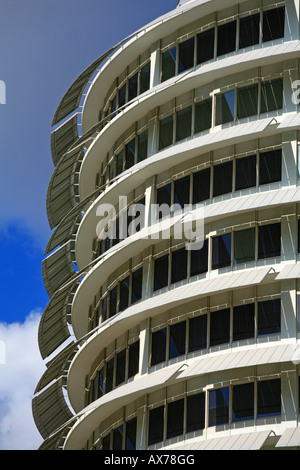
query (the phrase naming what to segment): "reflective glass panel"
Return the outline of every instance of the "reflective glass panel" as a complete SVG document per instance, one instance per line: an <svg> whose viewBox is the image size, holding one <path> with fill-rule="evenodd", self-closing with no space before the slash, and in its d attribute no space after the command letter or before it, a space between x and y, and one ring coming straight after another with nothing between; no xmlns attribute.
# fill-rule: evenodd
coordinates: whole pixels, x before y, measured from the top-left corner
<svg viewBox="0 0 300 470"><path fill-rule="evenodd" d="M262 259L279 256L281 255L281 223L274 223L276 224L265 225L258 227L258 258Z"/></svg>
<svg viewBox="0 0 300 470"><path fill-rule="evenodd" d="M276 299L272 300L264 301L258 303L258 318L257 323L258 335L260 336L280 333L281 329L281 299Z"/></svg>
<svg viewBox="0 0 300 470"><path fill-rule="evenodd" d="M249 304L241 305L233 307L233 341L238 341L254 337L254 331L255 323L254 325L255 306L254 302Z"/></svg>
<svg viewBox="0 0 300 470"><path fill-rule="evenodd" d="M234 232L234 263L237 264L241 263L245 263L249 261L253 261L255 258L255 228L250 228L250 229L239 231Z"/></svg>
<svg viewBox="0 0 300 470"><path fill-rule="evenodd" d="M198 34L197 37L197 64L200 64L214 58L214 44L215 32L215 28L212 28L208 30Z"/></svg>
<svg viewBox="0 0 300 470"><path fill-rule="evenodd" d="M269 10L263 12L263 40L264 42L284 37L285 15L285 6Z"/></svg>
<svg viewBox="0 0 300 470"><path fill-rule="evenodd" d="M260 418L269 416L280 415L281 413L281 383L280 379L274 379L270 380L259 381L257 384L257 417Z"/></svg>
<svg viewBox="0 0 300 470"><path fill-rule="evenodd" d="M117 354L116 361L116 387L125 381L125 376L126 356L126 351L125 349L123 350Z"/></svg>
<svg viewBox="0 0 300 470"><path fill-rule="evenodd" d="M169 349L169 359L182 355L185 353L186 331L186 322L184 321L170 326Z"/></svg>
<svg viewBox="0 0 300 470"><path fill-rule="evenodd" d="M233 166L233 161L228 162L216 165L213 168L213 197L232 192L232 188Z"/></svg>
<svg viewBox="0 0 300 470"><path fill-rule="evenodd" d="M209 391L209 426L215 426L224 424L228 423L229 419L229 387L225 387L220 389Z"/></svg>
<svg viewBox="0 0 300 470"><path fill-rule="evenodd" d="M281 181L282 163L282 150L280 149L260 153L259 158L259 184L269 184L275 182Z"/></svg>
<svg viewBox="0 0 300 470"><path fill-rule="evenodd" d="M283 82L282 77L278 79L265 81L261 85L261 108L260 112L263 113L270 112L276 110L282 109L283 103Z"/></svg>
<svg viewBox="0 0 300 470"><path fill-rule="evenodd" d="M254 383L247 383L245 384L237 385L233 387L232 408L232 421L235 422L247 420L254 419Z"/></svg>
<svg viewBox="0 0 300 470"><path fill-rule="evenodd" d="M148 441L148 445L150 445L154 444L163 440L164 418L164 406L160 406L160 407L153 409L149 411L149 418Z"/></svg>
<svg viewBox="0 0 300 470"><path fill-rule="evenodd" d="M134 303L142 298L142 285L143 269L141 268L132 273L132 287L131 304L135 304Z"/></svg>
<svg viewBox="0 0 300 470"><path fill-rule="evenodd" d="M113 430L113 450L122 450L123 434L123 425L117 428L118 429Z"/></svg>
<svg viewBox="0 0 300 470"><path fill-rule="evenodd" d="M230 308L216 311L210 313L210 347L217 345L229 342L230 336Z"/></svg>
<svg viewBox="0 0 300 470"><path fill-rule="evenodd" d="M129 345L129 351L128 372L128 378L132 377L133 376L138 373L139 367L139 340Z"/></svg>
<svg viewBox="0 0 300 470"><path fill-rule="evenodd" d="M141 69L140 76L140 93L143 93L149 89L150 85L150 62L146 63Z"/></svg>
<svg viewBox="0 0 300 470"><path fill-rule="evenodd" d="M161 67L162 65L161 82L163 82L172 77L176 74L176 47L173 48L163 53L162 54L162 62Z"/></svg>
<svg viewBox="0 0 300 470"><path fill-rule="evenodd" d="M228 266L231 264L231 233L226 234L212 238L212 269L216 269Z"/></svg>
<svg viewBox="0 0 300 470"><path fill-rule="evenodd" d="M192 120L192 107L190 106L181 110L176 113L176 141L178 141L182 140L191 136Z"/></svg>
<svg viewBox="0 0 300 470"><path fill-rule="evenodd" d="M256 155L250 155L250 156L236 159L236 173L235 190L240 190L256 186L256 163L257 159Z"/></svg>
<svg viewBox="0 0 300 470"><path fill-rule="evenodd" d="M187 396L187 432L190 432L199 430L204 429L205 425L205 393L198 393L198 394Z"/></svg>
<svg viewBox="0 0 300 470"><path fill-rule="evenodd" d="M159 150L161 150L173 144L173 115L167 116L169 117L164 118L159 121Z"/></svg>
<svg viewBox="0 0 300 470"><path fill-rule="evenodd" d="M171 269L171 282L172 284L180 281L187 278L187 259L188 251L184 248L177 250L172 252L171 257L172 262Z"/></svg>
<svg viewBox="0 0 300 470"><path fill-rule="evenodd" d="M167 410L167 439L169 439L179 435L183 434L183 430L184 408L184 400L180 399L173 402L168 403Z"/></svg>
<svg viewBox="0 0 300 470"><path fill-rule="evenodd" d="M237 118L240 119L258 114L258 86L259 85L255 84L250 86L239 88L237 91Z"/></svg>
<svg viewBox="0 0 300 470"><path fill-rule="evenodd" d="M125 151L125 170L128 169L134 165L135 161L135 154L136 148L135 139L131 140L126 146Z"/></svg>
<svg viewBox="0 0 300 470"><path fill-rule="evenodd" d="M180 73L193 67L194 65L194 38L192 38L179 44L179 66L178 73Z"/></svg>
<svg viewBox="0 0 300 470"><path fill-rule="evenodd" d="M166 359L166 344L167 332L167 328L163 328L163 329L156 331L152 333L152 337L151 358L151 366L152 366L165 361Z"/></svg>
<svg viewBox="0 0 300 470"><path fill-rule="evenodd" d="M207 348L207 315L200 315L200 316L189 319L189 352L193 352L199 350Z"/></svg>
<svg viewBox="0 0 300 470"><path fill-rule="evenodd" d="M169 255L165 255L161 257L154 260L154 291L158 290L168 285L168 273L169 259Z"/></svg>
<svg viewBox="0 0 300 470"><path fill-rule="evenodd" d="M210 129L212 125L212 99L210 98L199 102L195 104L195 133L197 133Z"/></svg>
<svg viewBox="0 0 300 470"><path fill-rule="evenodd" d="M174 204L179 205L184 209L184 205L188 205L189 203L190 189L190 176L185 176L187 177L181 178L179 179L174 182Z"/></svg>
<svg viewBox="0 0 300 470"><path fill-rule="evenodd" d="M219 94L216 97L216 125L220 125L226 123L234 121L235 111L235 91L233 90L225 93Z"/></svg>
<svg viewBox="0 0 300 470"><path fill-rule="evenodd" d="M193 173L193 204L195 204L201 202L210 198L210 186L211 170L210 168L206 168L206 169Z"/></svg>
<svg viewBox="0 0 300 470"><path fill-rule="evenodd" d="M246 17L240 18L239 43L239 48L245 48L259 43L259 36L260 14L259 13L251 15Z"/></svg>
<svg viewBox="0 0 300 470"><path fill-rule="evenodd" d="M148 131L146 131L138 135L138 148L137 163L146 159L148 155Z"/></svg>
<svg viewBox="0 0 300 470"><path fill-rule="evenodd" d="M136 438L137 422L137 418L130 419L132 420L126 422L126 431L125 446L125 450L135 450L136 448Z"/></svg>
<svg viewBox="0 0 300 470"><path fill-rule="evenodd" d="M228 23L218 26L218 33L217 50L217 54L218 56L226 54L236 50L236 21L233 21Z"/></svg>
<svg viewBox="0 0 300 470"><path fill-rule="evenodd" d="M138 92L138 72L129 79L128 88L128 101L132 100L133 99L137 96Z"/></svg>
<svg viewBox="0 0 300 470"><path fill-rule="evenodd" d="M203 243L203 247L199 249L190 251L190 256L191 260L190 267L190 276L193 276L207 272L208 268L208 239L205 239Z"/></svg>

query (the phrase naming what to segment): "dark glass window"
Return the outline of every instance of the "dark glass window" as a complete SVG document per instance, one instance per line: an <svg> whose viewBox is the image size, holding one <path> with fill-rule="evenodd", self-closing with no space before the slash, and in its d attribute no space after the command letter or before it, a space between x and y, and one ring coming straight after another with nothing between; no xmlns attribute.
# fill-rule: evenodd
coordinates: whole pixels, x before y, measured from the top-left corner
<svg viewBox="0 0 300 470"><path fill-rule="evenodd" d="M230 336L230 308L227 309L211 312L210 317L210 346L213 346L229 342Z"/></svg>
<svg viewBox="0 0 300 470"><path fill-rule="evenodd" d="M233 121L235 116L235 92L236 91L232 90L227 92L216 95L216 125L219 125Z"/></svg>
<svg viewBox="0 0 300 470"><path fill-rule="evenodd" d="M98 373L98 398L100 398L104 393L104 370L102 367Z"/></svg>
<svg viewBox="0 0 300 470"><path fill-rule="evenodd" d="M132 100L133 99L137 96L138 92L138 72L129 79L128 90L128 101Z"/></svg>
<svg viewBox="0 0 300 470"><path fill-rule="evenodd" d="M179 66L178 73L180 73L193 67L194 65L194 38L191 38L179 44Z"/></svg>
<svg viewBox="0 0 300 470"><path fill-rule="evenodd" d="M188 205L189 204L190 188L190 176L186 176L175 181L174 184L174 204L179 205L184 209L184 205Z"/></svg>
<svg viewBox="0 0 300 470"><path fill-rule="evenodd" d="M263 11L263 40L264 42L284 37L285 10L285 7L281 7L270 10Z"/></svg>
<svg viewBox="0 0 300 470"><path fill-rule="evenodd" d="M258 303L258 314L257 327L259 336L265 335L276 334L280 333L281 327L281 299L275 299L273 300L264 301Z"/></svg>
<svg viewBox="0 0 300 470"><path fill-rule="evenodd" d="M110 301L109 316L110 318L116 314L117 312L117 298L118 290L117 286L111 290L110 293Z"/></svg>
<svg viewBox="0 0 300 470"><path fill-rule="evenodd" d="M128 370L128 378L129 378L137 374L139 369L139 341L135 341L134 343L130 344L128 349L129 349Z"/></svg>
<svg viewBox="0 0 300 470"><path fill-rule="evenodd" d="M184 400L180 399L173 402L168 403L167 410L167 439L169 439L179 435L183 434L183 429L184 407Z"/></svg>
<svg viewBox="0 0 300 470"><path fill-rule="evenodd" d="M123 434L123 425L121 425L121 426L114 430L113 431L113 450L122 450Z"/></svg>
<svg viewBox="0 0 300 470"><path fill-rule="evenodd" d="M281 414L281 384L280 379L274 379L270 380L260 381L257 384L257 417L259 418Z"/></svg>
<svg viewBox="0 0 300 470"><path fill-rule="evenodd" d="M142 285L143 269L141 268L132 273L132 287L131 304L133 304L142 298Z"/></svg>
<svg viewBox="0 0 300 470"><path fill-rule="evenodd" d="M254 419L254 383L248 383L244 384L233 386L232 407L232 418L233 422L243 421L245 420Z"/></svg>
<svg viewBox="0 0 300 470"><path fill-rule="evenodd" d="M126 102L126 84L125 84L120 88L119 93L119 104L118 102L119 107L123 106Z"/></svg>
<svg viewBox="0 0 300 470"><path fill-rule="evenodd" d="M257 13L240 19L239 43L239 48L245 48L259 43L260 18L260 14Z"/></svg>
<svg viewBox="0 0 300 470"><path fill-rule="evenodd" d="M167 330L168 329L164 328L162 329L157 331L153 333L152 334L152 338L151 359L151 366L152 366L165 361L166 359L166 342Z"/></svg>
<svg viewBox="0 0 300 470"><path fill-rule="evenodd" d="M249 261L253 261L255 258L255 229L253 228L234 232L234 263L238 264L240 263L244 263Z"/></svg>
<svg viewBox="0 0 300 470"><path fill-rule="evenodd" d="M209 426L215 426L224 424L228 423L229 419L229 387L225 387L220 389L209 391Z"/></svg>
<svg viewBox="0 0 300 470"><path fill-rule="evenodd" d="M140 93L143 93L149 89L150 85L150 62L146 63L141 69L140 76Z"/></svg>
<svg viewBox="0 0 300 470"><path fill-rule="evenodd" d="M167 255L162 256L162 257L155 259L154 264L154 291L158 290L168 285L168 276L169 256Z"/></svg>
<svg viewBox="0 0 300 470"><path fill-rule="evenodd" d="M117 155L116 160L116 174L117 176L123 172L124 162L124 150L123 150Z"/></svg>
<svg viewBox="0 0 300 470"><path fill-rule="evenodd" d="M237 159L236 162L236 172L235 189L240 190L256 186L256 165L257 159L256 155L250 155L250 156Z"/></svg>
<svg viewBox="0 0 300 470"><path fill-rule="evenodd" d="M112 359L106 363L106 382L105 393L107 393L111 391L113 387L113 377L114 363L114 359Z"/></svg>
<svg viewBox="0 0 300 470"><path fill-rule="evenodd" d="M215 28L211 28L211 29L205 31L197 35L197 64L200 64L214 58L214 44L215 32Z"/></svg>
<svg viewBox="0 0 300 470"><path fill-rule="evenodd" d="M172 284L187 278L187 257L188 251L184 248L180 249L172 252L171 278L171 282Z"/></svg>
<svg viewBox="0 0 300 470"><path fill-rule="evenodd" d="M212 99L210 98L199 102L195 104L195 128L194 132L197 133L204 131L211 128L212 124Z"/></svg>
<svg viewBox="0 0 300 470"><path fill-rule="evenodd" d="M120 312L128 308L129 302L129 293L130 283L130 279L131 278L127 277L120 282L120 293L119 310Z"/></svg>
<svg viewBox="0 0 300 470"><path fill-rule="evenodd" d="M137 162L138 162L142 161L146 159L148 155L148 131L146 131L138 135L138 143Z"/></svg>
<svg viewBox="0 0 300 470"><path fill-rule="evenodd" d="M136 149L135 139L134 139L126 145L125 152L125 170L128 169L134 165L135 161L135 147Z"/></svg>
<svg viewBox="0 0 300 470"><path fill-rule="evenodd" d="M219 26L218 27L217 53L218 56L226 54L236 50L236 21L233 21Z"/></svg>
<svg viewBox="0 0 300 470"><path fill-rule="evenodd" d="M189 106L181 110L176 113L176 140L177 142L187 138L191 136L192 122L192 108L193 107Z"/></svg>
<svg viewBox="0 0 300 470"><path fill-rule="evenodd" d="M207 348L207 315L200 315L200 316L189 319L189 352L193 352L199 350Z"/></svg>
<svg viewBox="0 0 300 470"><path fill-rule="evenodd" d="M119 353L117 354L116 361L116 386L117 386L125 381L125 376L126 356L126 350L124 349Z"/></svg>
<svg viewBox="0 0 300 470"><path fill-rule="evenodd" d="M233 163L234 162L230 161L225 163L219 164L214 166L213 171L213 196L215 197L224 194L232 192L232 183L233 167Z"/></svg>
<svg viewBox="0 0 300 470"><path fill-rule="evenodd" d="M249 304L241 305L233 307L233 341L237 341L255 337L254 336L254 326L255 306L254 302Z"/></svg>
<svg viewBox="0 0 300 470"><path fill-rule="evenodd" d="M210 178L211 172L210 168L206 168L208 169L201 170L193 174L193 204L199 203L210 198Z"/></svg>
<svg viewBox="0 0 300 470"><path fill-rule="evenodd" d="M101 322L102 322L106 321L107 317L108 310L108 306L107 295L104 295L106 296L102 299L101 314Z"/></svg>
<svg viewBox="0 0 300 470"><path fill-rule="evenodd" d="M162 65L161 82L163 82L172 77L176 74L176 47L173 48L163 53L162 54L162 62L161 67Z"/></svg>
<svg viewBox="0 0 300 470"><path fill-rule="evenodd" d="M281 252L281 223L274 223L276 224L265 225L258 227L258 258L263 259L273 257L280 256Z"/></svg>
<svg viewBox="0 0 300 470"><path fill-rule="evenodd" d="M192 250L190 251L191 255L190 276L193 276L207 272L208 268L208 240L206 239L205 238L202 249Z"/></svg>
<svg viewBox="0 0 300 470"><path fill-rule="evenodd" d="M260 153L259 160L259 184L269 184L269 183L281 181L282 159L282 150L280 149L271 151L265 152Z"/></svg>
<svg viewBox="0 0 300 470"><path fill-rule="evenodd" d="M109 434L103 438L102 443L102 450L110 450L110 434Z"/></svg>
<svg viewBox="0 0 300 470"><path fill-rule="evenodd" d="M126 431L125 446L125 450L135 450L136 448L136 440L137 422L137 418L134 418L127 422L126 423Z"/></svg>
<svg viewBox="0 0 300 470"><path fill-rule="evenodd" d="M280 77L279 79L264 81L261 85L261 107L260 112L263 113L270 112L276 110L282 109L283 103L283 81Z"/></svg>
<svg viewBox="0 0 300 470"><path fill-rule="evenodd" d="M171 183L168 183L168 184L164 186L157 189L157 199L158 211L161 205L161 209L158 215L158 218L162 218L165 215L169 214L171 206L172 188L172 187Z"/></svg>
<svg viewBox="0 0 300 470"><path fill-rule="evenodd" d="M185 352L186 329L186 322L184 321L170 326L169 352L169 359L183 355Z"/></svg>
<svg viewBox="0 0 300 470"><path fill-rule="evenodd" d="M231 233L230 233L212 238L212 269L218 269L223 267L230 266L231 262Z"/></svg>
<svg viewBox="0 0 300 470"><path fill-rule="evenodd" d="M161 150L173 144L173 115L167 116L169 117L164 118L159 121L159 150Z"/></svg>
<svg viewBox="0 0 300 470"><path fill-rule="evenodd" d="M160 406L160 407L153 409L149 411L149 420L148 441L148 445L150 445L154 444L163 440L164 418L164 406Z"/></svg>
<svg viewBox="0 0 300 470"><path fill-rule="evenodd" d="M187 397L187 432L190 432L199 430L204 429L205 425L205 393L197 393L199 394L192 395Z"/></svg>
<svg viewBox="0 0 300 470"><path fill-rule="evenodd" d="M237 118L240 119L258 114L258 84L251 85L237 89Z"/></svg>

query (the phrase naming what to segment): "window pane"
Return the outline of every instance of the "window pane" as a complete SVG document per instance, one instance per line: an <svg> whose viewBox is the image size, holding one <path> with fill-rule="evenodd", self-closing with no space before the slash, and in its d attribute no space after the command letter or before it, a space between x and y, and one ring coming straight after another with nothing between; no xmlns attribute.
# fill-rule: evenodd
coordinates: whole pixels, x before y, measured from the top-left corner
<svg viewBox="0 0 300 470"><path fill-rule="evenodd" d="M222 310L211 312L210 315L210 347L213 346L229 342L230 336L230 308Z"/></svg>
<svg viewBox="0 0 300 470"><path fill-rule="evenodd" d="M278 149L272 151L260 153L259 160L259 184L268 184L274 182L281 181L282 159L282 149Z"/></svg>
<svg viewBox="0 0 300 470"><path fill-rule="evenodd" d="M244 263L255 259L255 228L239 231L234 232L234 264Z"/></svg>
<svg viewBox="0 0 300 470"><path fill-rule="evenodd" d="M184 321L170 326L169 352L169 359L185 354L186 327L186 322Z"/></svg>
<svg viewBox="0 0 300 470"><path fill-rule="evenodd" d="M126 435L125 446L125 450L135 450L136 448L136 438L137 422L137 418L132 419L126 423Z"/></svg>
<svg viewBox="0 0 300 470"><path fill-rule="evenodd" d="M283 103L283 82L281 78L267 81L262 82L261 87L261 113L271 112L275 110L282 109Z"/></svg>
<svg viewBox="0 0 300 470"><path fill-rule="evenodd" d="M258 84L253 85L249 86L238 89L237 94L237 118L240 119L250 116L256 115L258 112Z"/></svg>
<svg viewBox="0 0 300 470"><path fill-rule="evenodd" d="M167 51L162 54L162 67L161 82L162 82L174 76L176 72L176 48L174 48Z"/></svg>
<svg viewBox="0 0 300 470"><path fill-rule="evenodd" d="M160 406L160 407L153 409L149 411L149 420L148 441L148 445L151 445L155 443L159 442L163 440L164 418L164 406Z"/></svg>
<svg viewBox="0 0 300 470"><path fill-rule="evenodd" d="M277 415L281 413L281 384L280 379L275 379L271 380L261 381L257 383L257 398L258 402L257 409L257 414L258 418Z"/></svg>
<svg viewBox="0 0 300 470"><path fill-rule="evenodd" d="M132 289L131 304L135 304L134 303L142 298L142 287L143 269L141 268L132 273Z"/></svg>
<svg viewBox="0 0 300 470"><path fill-rule="evenodd" d="M215 390L209 392L209 426L214 426L228 423L229 419L229 386L221 389Z"/></svg>
<svg viewBox="0 0 300 470"><path fill-rule="evenodd" d="M237 341L255 337L254 336L254 324L255 306L254 302L249 304L236 306L233 309L233 341Z"/></svg>
<svg viewBox="0 0 300 470"><path fill-rule="evenodd" d="M137 96L138 92L138 75L137 73L129 79L128 96L128 101L132 100L133 99Z"/></svg>
<svg viewBox="0 0 300 470"><path fill-rule="evenodd" d="M146 159L148 155L148 131L146 131L139 135L138 136L138 143L137 162L138 162L142 161Z"/></svg>
<svg viewBox="0 0 300 470"><path fill-rule="evenodd" d="M146 63L141 69L140 78L140 93L143 93L149 89L150 85L150 62Z"/></svg>
<svg viewBox="0 0 300 470"><path fill-rule="evenodd" d="M281 255L281 226L280 222L275 224L266 225L258 227L258 258L262 259L279 256Z"/></svg>
<svg viewBox="0 0 300 470"><path fill-rule="evenodd" d="M98 376L98 398L100 398L104 393L104 370L103 368L99 371Z"/></svg>
<svg viewBox="0 0 300 470"><path fill-rule="evenodd" d="M210 178L211 172L210 168L206 168L208 169L200 170L200 171L193 174L193 204L196 204L210 198Z"/></svg>
<svg viewBox="0 0 300 470"><path fill-rule="evenodd" d="M187 397L187 432L190 432L199 430L204 429L205 425L205 393L197 393L199 394L192 395Z"/></svg>
<svg viewBox="0 0 300 470"><path fill-rule="evenodd" d="M157 205L159 206L166 205L168 209L169 210L170 210L171 204L171 197L172 187L171 183L168 183L168 184L164 186L157 189Z"/></svg>
<svg viewBox="0 0 300 470"><path fill-rule="evenodd" d="M190 251L191 255L190 276L193 276L207 272L208 268L208 240L206 239L205 238L202 249L192 250Z"/></svg>
<svg viewBox="0 0 300 470"><path fill-rule="evenodd" d="M124 349L119 353L117 354L116 363L116 386L117 386L125 381L125 376L126 356L126 350Z"/></svg>
<svg viewBox="0 0 300 470"><path fill-rule="evenodd" d="M194 65L194 38L192 38L179 44L179 68L178 73L180 73L193 67Z"/></svg>
<svg viewBox="0 0 300 470"><path fill-rule="evenodd" d="M179 179L174 182L174 204L179 205L184 209L184 205L188 205L189 204L190 194L190 176L185 176L187 177L181 178Z"/></svg>
<svg viewBox="0 0 300 470"><path fill-rule="evenodd" d="M232 21L232 22L227 23L218 27L217 56L218 54L218 56L229 53L236 50L236 21Z"/></svg>
<svg viewBox="0 0 300 470"><path fill-rule="evenodd" d="M237 385L233 387L232 410L232 418L233 422L236 422L244 420L254 419L254 383L245 383L247 384Z"/></svg>
<svg viewBox="0 0 300 470"><path fill-rule="evenodd" d="M256 186L256 162L257 158L256 155L250 155L250 156L236 159L236 173L235 190L240 190Z"/></svg>
<svg viewBox="0 0 300 470"><path fill-rule="evenodd" d="M157 331L153 333L152 334L152 338L151 359L151 366L152 366L165 361L166 359L166 342L167 330L168 329L164 328L162 329Z"/></svg>
<svg viewBox="0 0 300 470"><path fill-rule="evenodd" d="M110 448L110 434L109 434L103 438L102 443L102 450L109 450Z"/></svg>
<svg viewBox="0 0 300 470"><path fill-rule="evenodd" d="M235 91L233 90L228 92L216 95L216 125L220 125L226 123L234 121L235 109Z"/></svg>
<svg viewBox="0 0 300 470"><path fill-rule="evenodd" d="M232 161L214 166L213 171L213 197L232 192L232 184L233 166L233 162Z"/></svg>
<svg viewBox="0 0 300 470"><path fill-rule="evenodd" d="M128 378L129 378L137 374L139 369L139 341L137 341L129 345L129 352L128 371Z"/></svg>
<svg viewBox="0 0 300 470"><path fill-rule="evenodd" d="M111 391L113 387L113 375L114 363L114 359L111 359L106 365L106 382L105 393L107 393Z"/></svg>
<svg viewBox="0 0 300 470"><path fill-rule="evenodd" d="M127 278L121 281L120 284L120 293L119 310L120 312L128 308L129 302L129 293L130 283L130 279L128 276Z"/></svg>
<svg viewBox="0 0 300 470"><path fill-rule="evenodd" d="M281 299L276 299L274 300L270 300L258 303L258 335L260 336L280 333L281 327Z"/></svg>
<svg viewBox="0 0 300 470"><path fill-rule="evenodd" d="M101 306L101 322L102 322L106 321L107 317L108 309L108 304L107 295L102 299Z"/></svg>
<svg viewBox="0 0 300 470"><path fill-rule="evenodd" d="M121 426L119 427L113 431L113 450L122 450L123 432L123 426Z"/></svg>
<svg viewBox="0 0 300 470"><path fill-rule="evenodd" d="M125 170L128 169L134 165L135 161L135 147L136 147L135 143L135 139L134 139L126 145L125 154Z"/></svg>
<svg viewBox="0 0 300 470"><path fill-rule="evenodd" d="M245 48L259 43L259 32L260 14L258 13L240 19L239 45L239 48Z"/></svg>
<svg viewBox="0 0 300 470"><path fill-rule="evenodd" d="M173 144L173 115L171 115L159 121L159 150L161 150Z"/></svg>
<svg viewBox="0 0 300 470"><path fill-rule="evenodd" d="M124 150L123 150L117 155L116 160L116 174L117 176L123 172L124 160Z"/></svg>
<svg viewBox="0 0 300 470"><path fill-rule="evenodd" d="M169 439L179 435L183 434L183 429L184 407L184 400L180 399L169 403L167 409L167 439Z"/></svg>
<svg viewBox="0 0 300 470"><path fill-rule="evenodd" d="M264 42L277 39L283 37L284 37L285 10L285 7L280 7L274 9L263 12L263 40Z"/></svg>
<svg viewBox="0 0 300 470"><path fill-rule="evenodd" d="M214 46L215 28L212 28L208 30L201 33L197 35L197 64L200 64L206 61L210 60L214 58Z"/></svg>
<svg viewBox="0 0 300 470"><path fill-rule="evenodd" d="M162 288L167 286L168 284L168 273L169 257L170 256L166 255L156 259L154 262L154 291L155 291Z"/></svg>
<svg viewBox="0 0 300 470"><path fill-rule="evenodd" d="M180 281L187 278L187 257L188 251L184 248L172 252L171 258L172 262L171 267L171 282L172 284Z"/></svg>
<svg viewBox="0 0 300 470"><path fill-rule="evenodd" d="M126 102L126 84L125 84L120 88L119 93L119 107L123 106Z"/></svg>
<svg viewBox="0 0 300 470"><path fill-rule="evenodd" d="M202 315L197 317L189 319L189 352L191 352L207 348L207 315Z"/></svg>
<svg viewBox="0 0 300 470"><path fill-rule="evenodd" d="M182 140L191 136L192 118L192 107L190 106L181 110L176 113L176 141L178 141Z"/></svg>
<svg viewBox="0 0 300 470"><path fill-rule="evenodd" d="M117 313L117 295L118 291L117 286L111 290L110 293L110 302L109 315L109 319Z"/></svg>
<svg viewBox="0 0 300 470"><path fill-rule="evenodd" d="M195 133L198 133L211 128L212 122L212 99L210 98L206 100L204 100L195 104Z"/></svg>
<svg viewBox="0 0 300 470"><path fill-rule="evenodd" d="M227 234L212 238L212 269L216 269L231 265L231 233Z"/></svg>

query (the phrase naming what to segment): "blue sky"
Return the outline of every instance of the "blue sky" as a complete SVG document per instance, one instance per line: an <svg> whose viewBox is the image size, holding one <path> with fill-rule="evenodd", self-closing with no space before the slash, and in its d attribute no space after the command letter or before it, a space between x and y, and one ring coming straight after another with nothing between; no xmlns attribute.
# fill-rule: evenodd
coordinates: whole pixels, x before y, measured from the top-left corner
<svg viewBox="0 0 300 470"><path fill-rule="evenodd" d="M41 264L44 249L51 234L48 224L46 210L46 192L53 169L50 147L51 122L57 106L65 91L81 72L103 53L122 39L157 17L175 8L177 0L64 0L0 0L0 79L6 84L6 104L0 104L0 237L1 277L0 340L6 344L6 364L0 364L0 449L25 448L35 448L42 441L31 422L31 396L44 367L40 360L37 344L37 327L40 316L49 300L42 281ZM11 393L12 379L20 369L27 379L23 397ZM21 355L9 352L27 350L26 359ZM24 402L24 411L15 412ZM28 375L33 379L29 384Z"/></svg>

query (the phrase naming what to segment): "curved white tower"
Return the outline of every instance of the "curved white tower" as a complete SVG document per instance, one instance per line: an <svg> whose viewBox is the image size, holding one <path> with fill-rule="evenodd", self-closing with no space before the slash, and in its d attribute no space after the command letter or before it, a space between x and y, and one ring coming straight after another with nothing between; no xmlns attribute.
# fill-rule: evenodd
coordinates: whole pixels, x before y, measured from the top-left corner
<svg viewBox="0 0 300 470"><path fill-rule="evenodd" d="M174 10L129 36L97 60L70 87L57 109L51 140L55 169L48 188L47 209L50 227L55 228L47 246L43 263L43 277L50 299L41 320L39 335L40 352L44 359L52 357L36 389L33 404L34 420L45 441L40 449L280 449L300 446L299 417L299 317L298 304L300 284L298 219L300 198L298 145L300 120L299 103L299 0L181 0ZM159 215L152 209L163 204L167 212ZM203 242L195 246L194 235ZM177 227L185 228L179 237Z"/></svg>

